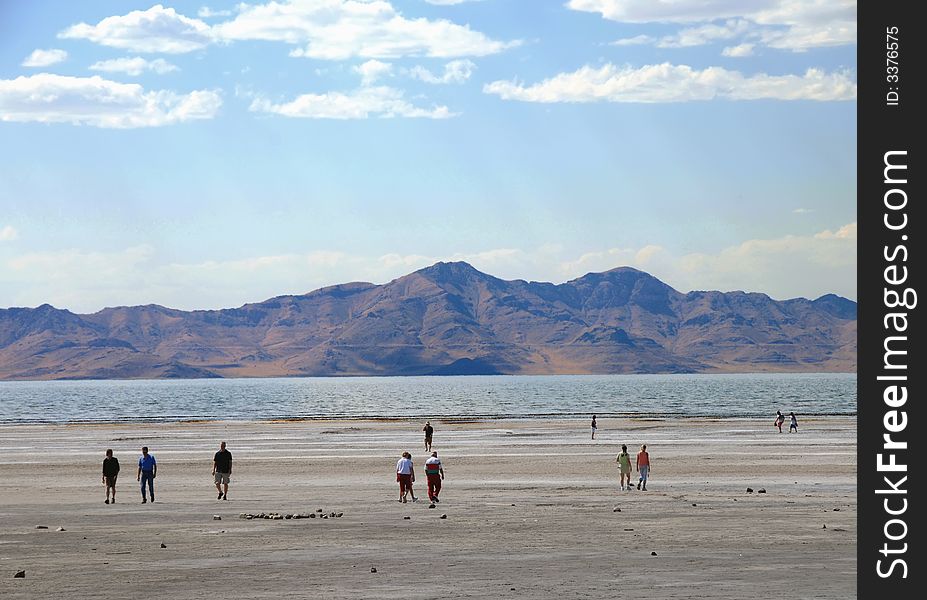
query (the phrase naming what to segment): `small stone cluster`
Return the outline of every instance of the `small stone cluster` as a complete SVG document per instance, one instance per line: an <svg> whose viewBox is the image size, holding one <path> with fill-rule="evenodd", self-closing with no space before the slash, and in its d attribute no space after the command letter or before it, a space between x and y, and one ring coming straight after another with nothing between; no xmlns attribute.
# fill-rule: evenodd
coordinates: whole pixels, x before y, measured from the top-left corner
<svg viewBox="0 0 927 600"><path fill-rule="evenodd" d="M339 518L343 516L344 512L326 512L320 508L312 513L281 513L277 512L245 513L240 513L238 518L249 520L257 519L274 520L307 519L320 518L320 519Z"/></svg>

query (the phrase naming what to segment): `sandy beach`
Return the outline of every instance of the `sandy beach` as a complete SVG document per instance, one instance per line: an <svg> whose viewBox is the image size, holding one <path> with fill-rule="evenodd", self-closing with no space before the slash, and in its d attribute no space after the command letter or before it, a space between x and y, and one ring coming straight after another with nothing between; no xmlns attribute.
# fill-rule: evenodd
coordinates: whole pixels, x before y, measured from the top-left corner
<svg viewBox="0 0 927 600"><path fill-rule="evenodd" d="M597 440L591 440L586 420L435 421L434 447L443 459L447 475L437 508L427 508L420 421L324 421L249 423L234 422L0 427L0 598L592 598L751 598L783 593L795 598L848 598L856 596L856 417L802 418L799 435L778 434L769 419L600 419ZM648 492L619 492L615 456L623 442L633 454L645 442L652 455L652 472ZM134 473L139 447L147 444L159 463L156 504L142 505ZM220 440L227 440L235 460L229 501L217 501L210 470ZM400 505L393 467L404 449L413 454L420 502ZM122 465L116 505L105 505L100 466L105 448L113 448ZM311 513L343 512L339 519L240 519L240 513Z"/></svg>

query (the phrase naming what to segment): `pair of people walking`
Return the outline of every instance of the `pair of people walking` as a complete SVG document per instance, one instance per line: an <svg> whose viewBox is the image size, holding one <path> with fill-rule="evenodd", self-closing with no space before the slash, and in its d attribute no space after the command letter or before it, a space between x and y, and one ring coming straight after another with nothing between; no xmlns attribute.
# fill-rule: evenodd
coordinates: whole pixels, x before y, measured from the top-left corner
<svg viewBox="0 0 927 600"><path fill-rule="evenodd" d="M396 477L400 489L399 502L407 503L407 495L411 497L413 502L417 502L418 498L414 495L413 484L415 480L415 473L411 453L403 452L396 466ZM425 469L428 491L428 498L433 504L438 502L444 476L443 466L437 452L432 452L430 457L425 461Z"/></svg>
<svg viewBox="0 0 927 600"><path fill-rule="evenodd" d="M646 444L642 445L637 455L635 462L635 468L639 475L639 479L637 485L638 490L646 491L646 485L649 478L650 466L650 459ZM620 483L620 489L623 491L630 491L631 487L631 462L626 445L622 445L622 452L617 455L616 461L619 465Z"/></svg>
<svg viewBox="0 0 927 600"><path fill-rule="evenodd" d="M157 473L157 461L145 445L141 450L141 455L138 460L137 477L140 487L142 503L147 503L149 497L153 504L155 500L154 483ZM226 449L227 444L223 440L220 444L220 449L214 456L212 471L219 500L228 499L228 488L232 467L232 454ZM118 460L113 454L113 449L107 449L102 467L102 478L106 491L105 504L116 503L116 483L120 467Z"/></svg>
<svg viewBox="0 0 927 600"><path fill-rule="evenodd" d="M778 409L776 418L774 422L774 426L777 427L779 433L782 433L782 427L784 423L785 419L784 415ZM797 419L794 412L790 412L790 418L789 433L797 433L798 427Z"/></svg>

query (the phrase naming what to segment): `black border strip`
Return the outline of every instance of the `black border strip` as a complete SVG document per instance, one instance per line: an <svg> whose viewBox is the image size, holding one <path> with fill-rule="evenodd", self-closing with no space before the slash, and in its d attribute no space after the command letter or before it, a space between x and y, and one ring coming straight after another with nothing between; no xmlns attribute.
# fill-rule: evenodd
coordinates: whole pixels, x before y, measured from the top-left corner
<svg viewBox="0 0 927 600"><path fill-rule="evenodd" d="M922 408L924 387L923 331L915 298L927 266L916 246L925 229L917 211L922 200L921 185L923 154L917 126L924 103L919 83L922 72L924 25L914 16L921 3L893 0L860 2L858 9L858 255L859 361L858 374L858 586L860 598L905 599L923 595L924 564L918 561L922 535L914 525L922 500L910 488L924 483L919 476L917 432L924 426ZM896 448L885 448L885 434L889 434ZM897 167L886 170L886 161Z"/></svg>

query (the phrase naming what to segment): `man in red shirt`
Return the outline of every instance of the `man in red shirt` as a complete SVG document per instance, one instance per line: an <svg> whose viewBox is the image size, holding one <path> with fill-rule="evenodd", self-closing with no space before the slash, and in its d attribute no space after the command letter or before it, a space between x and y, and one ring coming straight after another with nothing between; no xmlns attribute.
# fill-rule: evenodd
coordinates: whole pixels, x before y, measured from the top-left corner
<svg viewBox="0 0 927 600"><path fill-rule="evenodd" d="M435 503L439 502L438 495L440 493L442 482L444 475L443 467L437 452L432 452L430 457L425 463L425 471L427 479L428 491L428 495L431 502Z"/></svg>

